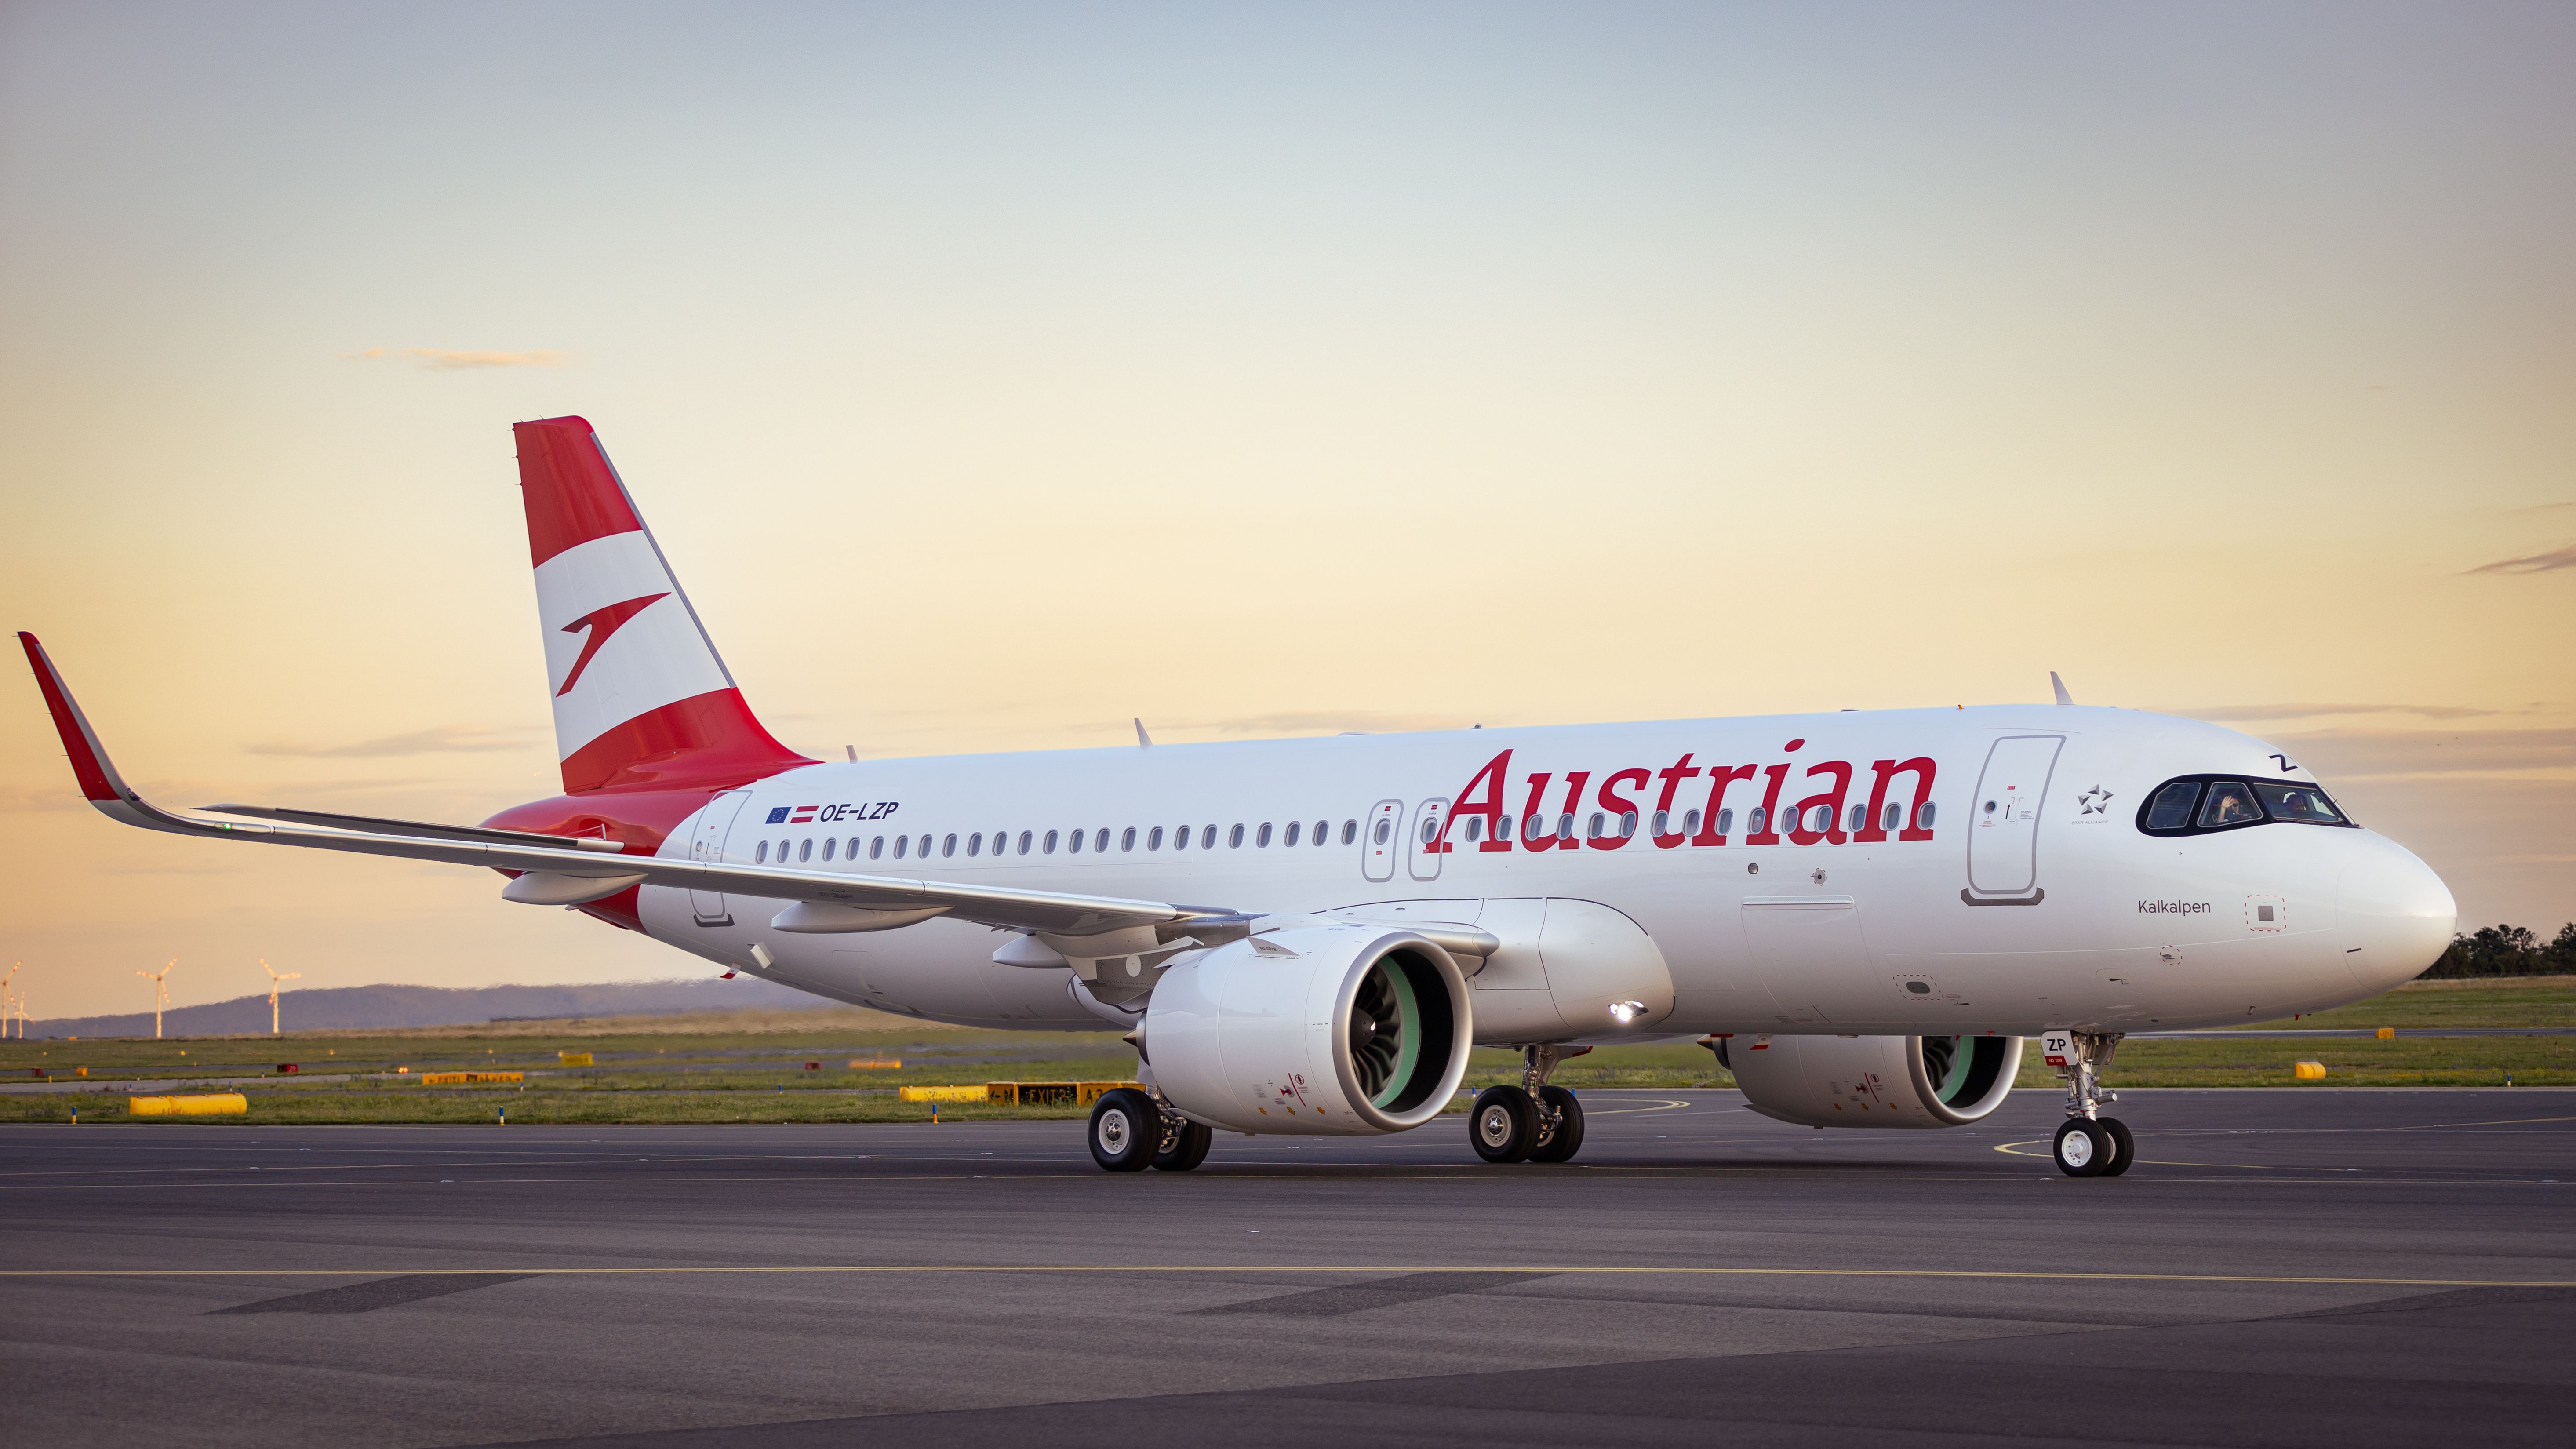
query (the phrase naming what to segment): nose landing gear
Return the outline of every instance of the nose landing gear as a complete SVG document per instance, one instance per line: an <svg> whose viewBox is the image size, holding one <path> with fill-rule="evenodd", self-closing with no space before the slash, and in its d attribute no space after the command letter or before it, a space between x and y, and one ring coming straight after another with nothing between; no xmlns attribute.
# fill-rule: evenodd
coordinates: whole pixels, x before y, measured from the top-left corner
<svg viewBox="0 0 2576 1449"><path fill-rule="evenodd" d="M2099 1073L2111 1062L2123 1034L2052 1030L2043 1036L2044 1054L2068 1085L2067 1119L2055 1133L2053 1155L2060 1170L2071 1177L2120 1176L2134 1163L2134 1140L2129 1128L2117 1118L2099 1115L2100 1105L2117 1101L2116 1094L2100 1090Z"/></svg>
<svg viewBox="0 0 2576 1449"><path fill-rule="evenodd" d="M1486 1162L1503 1163L1522 1161L1557 1163L1568 1161L1580 1150L1584 1136L1584 1118L1580 1102L1570 1090L1550 1084L1547 1079L1561 1059L1588 1053L1589 1046L1569 1050L1553 1044L1524 1046L1524 1084L1491 1086L1476 1097L1469 1119L1471 1145Z"/></svg>

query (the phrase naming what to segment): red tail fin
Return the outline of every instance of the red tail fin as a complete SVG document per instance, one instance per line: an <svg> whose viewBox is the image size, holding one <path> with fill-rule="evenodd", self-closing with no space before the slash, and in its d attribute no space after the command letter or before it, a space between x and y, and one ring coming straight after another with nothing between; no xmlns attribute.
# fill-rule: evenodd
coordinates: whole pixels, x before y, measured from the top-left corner
<svg viewBox="0 0 2576 1449"><path fill-rule="evenodd" d="M774 740L749 710L586 420L566 416L515 425L519 463L564 786L568 793L624 787L739 784L812 762Z"/></svg>

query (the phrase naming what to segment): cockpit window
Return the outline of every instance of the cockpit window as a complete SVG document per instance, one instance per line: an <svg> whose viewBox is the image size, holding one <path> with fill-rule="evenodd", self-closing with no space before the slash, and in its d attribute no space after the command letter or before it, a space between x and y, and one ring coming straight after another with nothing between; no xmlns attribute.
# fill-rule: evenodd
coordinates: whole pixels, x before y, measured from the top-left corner
<svg viewBox="0 0 2576 1449"><path fill-rule="evenodd" d="M2341 824L2343 819L2321 789L2314 786L2265 782L2257 784L2256 789L2272 819L2300 823Z"/></svg>
<svg viewBox="0 0 2576 1449"><path fill-rule="evenodd" d="M2177 781L2166 785L2155 794L2143 826L2150 831L2176 830L2187 827L2201 787L2198 781Z"/></svg>
<svg viewBox="0 0 2576 1449"><path fill-rule="evenodd" d="M2248 785L2233 780L2212 783L2197 822L2203 829L2255 822L2263 817Z"/></svg>
<svg viewBox="0 0 2576 1449"><path fill-rule="evenodd" d="M2223 831L2276 822L2352 827L2327 794L2312 782L2218 777L2205 775L2168 780L2149 793L2135 820L2144 833L2165 836Z"/></svg>

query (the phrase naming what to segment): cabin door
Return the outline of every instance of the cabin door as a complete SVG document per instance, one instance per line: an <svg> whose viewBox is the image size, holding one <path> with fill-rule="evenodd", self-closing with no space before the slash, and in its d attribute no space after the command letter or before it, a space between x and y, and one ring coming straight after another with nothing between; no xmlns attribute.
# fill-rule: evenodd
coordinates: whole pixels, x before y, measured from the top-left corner
<svg viewBox="0 0 2576 1449"><path fill-rule="evenodd" d="M1993 744L1970 806L1968 826L1968 889L1961 894L1971 904L2035 904L2045 896L2036 879L2036 842L2041 823L2041 809L2064 737L2053 734L2000 737Z"/></svg>
<svg viewBox="0 0 2576 1449"><path fill-rule="evenodd" d="M731 826L749 795L748 791L729 791L714 797L700 814L691 845L691 860L719 864L724 858L724 848ZM729 926L733 923L725 896L722 892L692 889L690 895L695 923L701 926Z"/></svg>

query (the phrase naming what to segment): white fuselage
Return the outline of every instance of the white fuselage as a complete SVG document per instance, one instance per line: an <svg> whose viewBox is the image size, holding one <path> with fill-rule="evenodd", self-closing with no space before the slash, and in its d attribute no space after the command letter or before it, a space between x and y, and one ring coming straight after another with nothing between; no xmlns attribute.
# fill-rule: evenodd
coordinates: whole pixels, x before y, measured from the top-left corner
<svg viewBox="0 0 2576 1449"><path fill-rule="evenodd" d="M2247 736L2206 724L2107 708L2002 706L1373 736L811 765L758 782L675 828L661 853L749 862L791 852L800 867L1146 899L1280 916L1414 901L1425 918L1474 924L1542 900L1598 903L1636 923L1670 969L1673 1009L1632 1029L1568 1008L1562 1029L1478 1025L1477 1039L1605 1041L1699 1033L2032 1034L2055 1026L2119 1032L2221 1025L2320 1009L2375 993L2419 973L2449 942L2456 910L2440 880L2403 848L2366 829L2282 823L2178 839L2141 831L2138 807L2168 777L2221 774L2302 781L2306 774ZM645 888L639 913L651 935L730 966L845 1001L952 1022L1038 1029L1101 1029L1069 991L1071 968L996 964L1013 934L945 919L854 935L793 934L769 925L783 904ZM1476 981L1480 993L1544 985L1536 956ZM1921 827L1916 773L1890 770L1925 759L1933 764ZM1498 801L1512 828L1500 842L1477 807ZM1711 778L1736 774L1712 801Z"/></svg>

